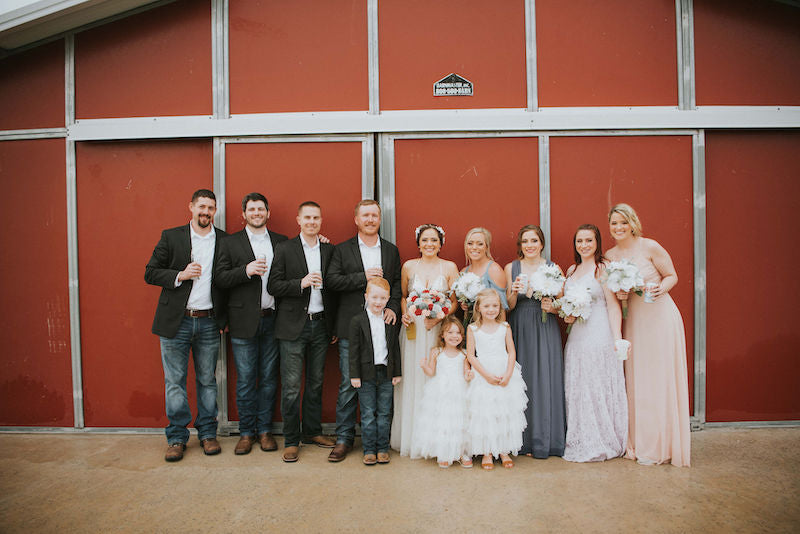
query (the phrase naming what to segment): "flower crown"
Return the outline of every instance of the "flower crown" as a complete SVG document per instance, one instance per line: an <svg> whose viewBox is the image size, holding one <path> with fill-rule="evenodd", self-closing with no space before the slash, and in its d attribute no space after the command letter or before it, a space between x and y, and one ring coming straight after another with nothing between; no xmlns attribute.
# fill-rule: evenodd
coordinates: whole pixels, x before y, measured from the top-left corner
<svg viewBox="0 0 800 534"><path fill-rule="evenodd" d="M441 239L441 245L444 245L445 237L445 232L442 227L432 224L426 224L418 226L415 230L415 239L418 240L421 232L423 228L427 229L431 228L436 229Z"/></svg>

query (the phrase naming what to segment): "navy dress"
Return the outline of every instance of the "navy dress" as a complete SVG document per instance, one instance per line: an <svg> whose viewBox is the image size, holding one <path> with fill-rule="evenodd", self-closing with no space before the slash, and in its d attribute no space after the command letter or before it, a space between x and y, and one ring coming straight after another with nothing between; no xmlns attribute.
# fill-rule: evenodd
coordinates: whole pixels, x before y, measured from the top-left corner
<svg viewBox="0 0 800 534"><path fill-rule="evenodd" d="M516 306L510 313L508 318L517 355L517 361L520 365L530 401L525 412L528 425L523 434L523 444L519 454L531 454L537 458L546 458L550 456L563 456L565 447L566 427L562 345L557 316L551 314L545 324L541 321L541 302L518 293ZM512 264L512 280L516 279L521 269L520 260L515 260Z"/></svg>

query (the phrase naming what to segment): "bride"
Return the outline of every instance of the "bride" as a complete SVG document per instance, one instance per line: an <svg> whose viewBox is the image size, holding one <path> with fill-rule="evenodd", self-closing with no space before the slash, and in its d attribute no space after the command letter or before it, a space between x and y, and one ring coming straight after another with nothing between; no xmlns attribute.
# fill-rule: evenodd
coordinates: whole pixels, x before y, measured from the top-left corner
<svg viewBox="0 0 800 534"><path fill-rule="evenodd" d="M403 329L400 334L403 380L394 389L394 414L391 432L391 447L404 455L409 455L413 438L413 419L416 407L422 395L423 387L426 378L419 364L422 359L428 356L438 337L443 314L433 318L416 315L409 311L407 301L410 292L431 289L447 294L458 275L456 263L439 258L438 254L444 242L445 234L442 228L433 224L424 224L416 228L416 239L421 257L404 262L401 273L402 295L401 304ZM450 301L448 313L452 313L455 308L455 298L449 295Z"/></svg>

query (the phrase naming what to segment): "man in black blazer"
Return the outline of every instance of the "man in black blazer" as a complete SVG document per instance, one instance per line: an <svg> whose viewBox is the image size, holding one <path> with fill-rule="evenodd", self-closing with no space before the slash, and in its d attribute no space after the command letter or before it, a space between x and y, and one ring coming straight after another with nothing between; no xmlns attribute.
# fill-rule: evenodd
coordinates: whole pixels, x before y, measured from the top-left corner
<svg viewBox="0 0 800 534"><path fill-rule="evenodd" d="M336 246L332 258L328 276L325 281L329 288L340 293L337 318L337 334L339 338L339 365L342 377L337 398L336 415L336 445L329 456L329 461L336 462L343 460L352 448L355 435L356 409L356 392L350 383L349 370L349 337L348 328L352 317L364 310L365 301L364 295L368 279L384 277L390 284L390 297L386 308L385 319L387 323L394 324L400 314L401 284L401 268L399 252L395 245L379 237L381 214L380 206L375 200L364 199L357 204L355 210L355 221L358 231L356 236Z"/></svg>
<svg viewBox="0 0 800 534"><path fill-rule="evenodd" d="M316 202L308 201L299 205L297 220L300 230L300 235L277 245L268 282L268 291L277 298L277 313L275 323L275 337L280 341L281 409L285 439L283 461L292 463L298 459L300 441L328 448L334 448L334 441L322 434L321 422L323 377L326 353L334 332L335 304L334 293L323 283L334 249L333 245L320 242L319 235L322 221L321 208ZM299 408L304 359L305 363L305 385L302 403L302 433Z"/></svg>
<svg viewBox="0 0 800 534"><path fill-rule="evenodd" d="M145 269L145 282L162 287L151 332L160 337L161 356L165 379L165 397L166 413L169 423L165 430L168 446L165 461L181 461L189 436L187 426L191 421L191 412L187 397L186 380L190 348L193 354L197 388L198 414L194 424L206 455L218 454L221 450L216 438L217 430L217 387L215 373L220 343L220 332L226 325L225 293L212 282L213 267L219 260L219 245L226 233L212 225L216 210L216 199L212 190L200 189L193 194L189 206L192 218L189 224L164 230Z"/></svg>
<svg viewBox="0 0 800 534"><path fill-rule="evenodd" d="M267 278L277 244L286 240L286 236L268 231L266 225L269 215L267 199L261 193L250 193L242 199L242 208L246 227L224 240L221 245L220 258L215 269L215 282L229 291L229 327L237 374L236 390L240 437L234 451L236 455L248 454L257 438L263 451L277 450L277 445L272 435L272 419L278 384L278 345L274 338L275 298L267 291Z"/></svg>

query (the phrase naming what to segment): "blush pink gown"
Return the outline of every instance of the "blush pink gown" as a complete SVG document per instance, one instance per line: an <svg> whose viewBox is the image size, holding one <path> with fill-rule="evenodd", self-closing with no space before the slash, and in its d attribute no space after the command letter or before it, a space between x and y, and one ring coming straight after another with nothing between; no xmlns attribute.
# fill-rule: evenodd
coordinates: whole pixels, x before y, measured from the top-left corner
<svg viewBox="0 0 800 534"><path fill-rule="evenodd" d="M684 327L680 312L669 294L665 294L651 303L644 302L644 298L631 293L629 299L629 311L623 325L623 337L632 343L632 354L625 363L626 385L629 409L629 427L627 448L625 457L659 464L669 462L676 466L690 466L690 426L686 347ZM655 266L642 252L641 242L629 259L636 263L646 283L659 283L662 278Z"/></svg>

